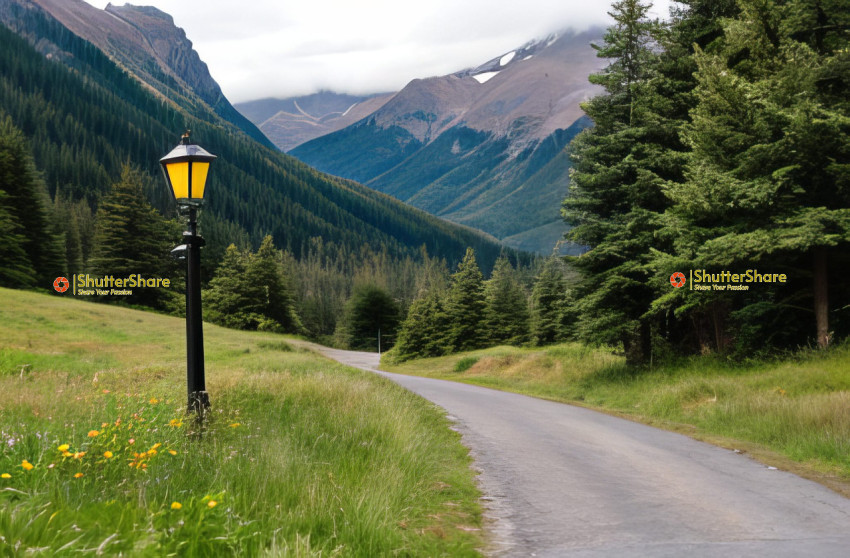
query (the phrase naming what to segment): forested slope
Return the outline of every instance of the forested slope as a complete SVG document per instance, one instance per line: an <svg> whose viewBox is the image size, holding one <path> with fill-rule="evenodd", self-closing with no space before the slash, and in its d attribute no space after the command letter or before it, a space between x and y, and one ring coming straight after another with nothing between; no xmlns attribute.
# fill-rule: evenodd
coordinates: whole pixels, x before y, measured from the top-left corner
<svg viewBox="0 0 850 558"><path fill-rule="evenodd" d="M211 174L202 227L212 253L219 257L226 245L233 241L258 245L264 234L272 234L277 245L300 257L315 236L355 253L365 245L388 251L393 257L417 256L420 245L426 245L431 254L458 262L467 246L474 246L483 261L493 261L502 249L496 242L472 230L460 228L413 209L355 183L320 174L301 163L264 146L240 132L203 107L193 114L158 96L113 63L103 52L44 15L29 22L28 41L4 27L0 29L0 106L30 141L36 165L43 173L50 195L73 201L83 199L96 211L98 201L120 174L120 168L126 161L157 177L157 187L149 196L160 210L169 211L170 195L159 178L158 159L172 148L184 130L191 129L193 138L218 157ZM32 45L52 45L46 57Z"/></svg>

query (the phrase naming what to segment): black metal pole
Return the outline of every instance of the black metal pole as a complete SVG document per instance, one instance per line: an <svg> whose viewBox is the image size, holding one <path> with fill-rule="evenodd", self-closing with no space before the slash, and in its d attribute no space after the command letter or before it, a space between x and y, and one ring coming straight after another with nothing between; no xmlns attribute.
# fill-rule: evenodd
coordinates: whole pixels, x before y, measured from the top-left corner
<svg viewBox="0 0 850 558"><path fill-rule="evenodd" d="M200 249L204 244L204 239L197 234L196 208L192 207L189 211L189 230L183 234L187 250L186 300L187 354L187 369L188 411L197 413L201 417L210 405L209 396L206 390L205 379L200 280Z"/></svg>

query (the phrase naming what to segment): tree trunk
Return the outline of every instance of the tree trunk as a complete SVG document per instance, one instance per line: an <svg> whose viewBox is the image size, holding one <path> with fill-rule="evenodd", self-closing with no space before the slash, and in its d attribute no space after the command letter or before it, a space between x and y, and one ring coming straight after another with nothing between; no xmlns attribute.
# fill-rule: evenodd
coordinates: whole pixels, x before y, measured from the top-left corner
<svg viewBox="0 0 850 558"><path fill-rule="evenodd" d="M827 251L826 247L818 247L814 248L813 277L814 309L816 324L817 341L820 348L825 348L829 345L828 300L828 268Z"/></svg>
<svg viewBox="0 0 850 558"><path fill-rule="evenodd" d="M641 322L635 326L633 330L624 334L622 338L627 365L636 367L641 366L647 363L649 358L651 347L651 332L648 324Z"/></svg>

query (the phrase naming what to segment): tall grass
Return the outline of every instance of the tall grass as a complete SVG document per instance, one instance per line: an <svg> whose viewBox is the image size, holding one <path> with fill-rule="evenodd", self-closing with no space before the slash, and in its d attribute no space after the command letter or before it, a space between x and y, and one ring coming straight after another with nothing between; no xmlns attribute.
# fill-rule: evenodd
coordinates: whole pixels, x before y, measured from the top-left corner
<svg viewBox="0 0 850 558"><path fill-rule="evenodd" d="M0 289L0 475L0 555L77 555L286 556L475 555L482 543L477 493L467 453L441 413L429 403L376 376L337 365L311 353L295 349L279 336L205 327L208 384L213 406L203 426L185 414L184 321L142 312Z"/></svg>

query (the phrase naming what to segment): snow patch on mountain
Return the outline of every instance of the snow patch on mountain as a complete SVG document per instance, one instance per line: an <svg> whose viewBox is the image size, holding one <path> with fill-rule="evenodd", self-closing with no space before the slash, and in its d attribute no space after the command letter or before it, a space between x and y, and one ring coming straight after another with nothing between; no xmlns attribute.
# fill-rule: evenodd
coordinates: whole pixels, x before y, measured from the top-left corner
<svg viewBox="0 0 850 558"><path fill-rule="evenodd" d="M484 83L488 81L500 72L498 71L494 71L490 72L485 72L471 76L480 83Z"/></svg>
<svg viewBox="0 0 850 558"><path fill-rule="evenodd" d="M459 77L473 77L481 83L488 81L499 71L519 62L527 60L553 44L560 38L560 33L553 33L543 38L530 41L518 48L510 51L498 57L492 59L477 67L463 70L454 74Z"/></svg>

